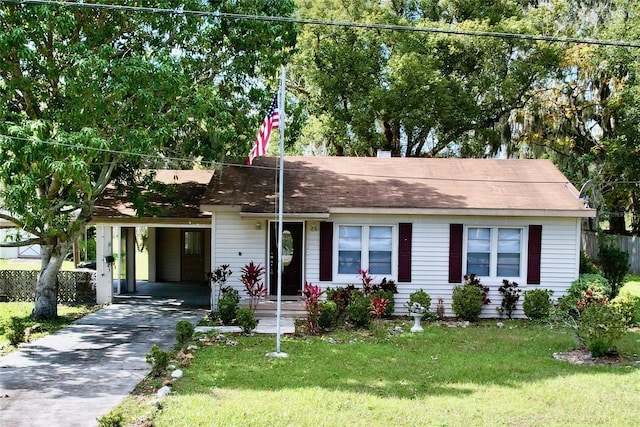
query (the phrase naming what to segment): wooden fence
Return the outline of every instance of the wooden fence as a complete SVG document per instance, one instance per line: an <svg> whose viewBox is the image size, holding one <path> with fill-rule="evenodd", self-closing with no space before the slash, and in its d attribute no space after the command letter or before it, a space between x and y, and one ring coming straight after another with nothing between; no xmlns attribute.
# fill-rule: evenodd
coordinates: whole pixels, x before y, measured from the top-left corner
<svg viewBox="0 0 640 427"><path fill-rule="evenodd" d="M95 285L96 275L95 271L60 271L57 276L58 288L58 303L96 303L96 294ZM0 300L7 301L34 301L37 278L39 272L35 270L0 270Z"/></svg>
<svg viewBox="0 0 640 427"><path fill-rule="evenodd" d="M610 244L629 254L629 271L635 274L640 273L640 236L612 235L605 234L601 236ZM592 259L597 260L599 244L599 236L597 233L589 231L582 231L582 250Z"/></svg>

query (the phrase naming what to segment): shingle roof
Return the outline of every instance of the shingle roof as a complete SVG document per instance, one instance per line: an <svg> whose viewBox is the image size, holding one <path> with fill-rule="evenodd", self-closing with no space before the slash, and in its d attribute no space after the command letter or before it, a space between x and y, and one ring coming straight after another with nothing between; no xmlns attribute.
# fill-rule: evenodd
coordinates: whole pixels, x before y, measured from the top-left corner
<svg viewBox="0 0 640 427"><path fill-rule="evenodd" d="M584 201L578 198L578 191L549 160L511 160L443 158L366 158L344 157L285 157L285 169L284 211L289 214L395 210L399 212L440 211L444 213L462 210L499 211L505 214L524 214L573 216L582 217L593 216L594 210L585 208ZM202 200L202 210L239 210L246 213L273 213L277 202L277 183L276 179L278 159L273 157L263 157L255 160L253 166L227 165L211 182Z"/></svg>
<svg viewBox="0 0 640 427"><path fill-rule="evenodd" d="M200 202L214 171L202 170L156 170L154 182L161 185L162 191L147 190L143 192L148 202L142 217L149 218L205 218L211 215L200 210ZM109 187L98 201L94 209L94 217L103 218L134 218L138 216L128 193L121 194L113 187Z"/></svg>

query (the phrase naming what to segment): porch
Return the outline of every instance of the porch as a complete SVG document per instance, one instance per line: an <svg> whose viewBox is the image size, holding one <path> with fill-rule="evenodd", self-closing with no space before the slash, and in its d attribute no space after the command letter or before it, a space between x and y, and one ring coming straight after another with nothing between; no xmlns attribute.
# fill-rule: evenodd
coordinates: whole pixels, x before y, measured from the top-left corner
<svg viewBox="0 0 640 427"><path fill-rule="evenodd" d="M137 281L135 291L113 295L113 303L123 303L145 301L160 301L166 304L188 308L197 308L210 309L210 289L208 284L188 282L159 282ZM283 296L281 303L281 317L293 318L306 316L303 302L296 296ZM275 296L268 296L259 300L254 311L256 318L271 318L276 316L277 301ZM243 296L240 307L250 307L250 299Z"/></svg>

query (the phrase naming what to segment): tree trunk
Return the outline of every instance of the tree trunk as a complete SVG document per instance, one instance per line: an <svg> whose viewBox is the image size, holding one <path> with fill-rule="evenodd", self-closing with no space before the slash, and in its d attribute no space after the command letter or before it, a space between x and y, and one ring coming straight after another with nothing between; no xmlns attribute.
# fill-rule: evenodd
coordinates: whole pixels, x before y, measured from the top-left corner
<svg viewBox="0 0 640 427"><path fill-rule="evenodd" d="M42 253L41 257L42 265L36 286L35 295L35 304L32 313L32 317L39 320L52 319L57 318L57 297L58 293L57 276L66 255L69 249L69 244L63 243L59 243L55 245L44 245L41 247Z"/></svg>

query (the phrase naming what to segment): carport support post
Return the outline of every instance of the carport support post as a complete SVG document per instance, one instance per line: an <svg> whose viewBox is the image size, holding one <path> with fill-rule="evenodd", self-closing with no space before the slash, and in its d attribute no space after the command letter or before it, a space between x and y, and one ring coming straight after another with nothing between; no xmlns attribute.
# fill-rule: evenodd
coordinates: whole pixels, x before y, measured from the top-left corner
<svg viewBox="0 0 640 427"><path fill-rule="evenodd" d="M112 227L99 223L96 227L96 300L97 304L108 304L112 302L113 288L113 275L112 266L106 260L106 256L112 256Z"/></svg>

